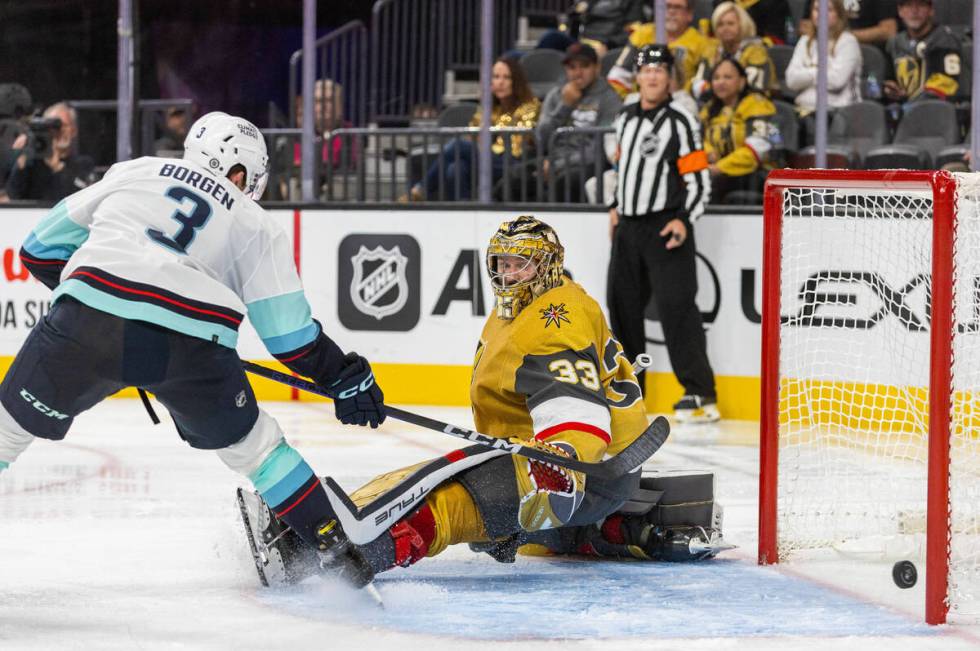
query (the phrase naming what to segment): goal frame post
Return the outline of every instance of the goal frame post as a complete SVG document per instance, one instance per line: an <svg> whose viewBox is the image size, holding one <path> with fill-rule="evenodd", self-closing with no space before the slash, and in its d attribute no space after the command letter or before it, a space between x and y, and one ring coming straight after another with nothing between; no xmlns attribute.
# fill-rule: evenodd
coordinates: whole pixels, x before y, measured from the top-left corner
<svg viewBox="0 0 980 651"><path fill-rule="evenodd" d="M780 356L782 207L784 191L788 188L819 189L915 190L931 192L933 198L931 284L928 456L926 550L925 621L930 624L945 624L948 612L948 596L950 507L949 498L950 424L952 364L953 290L956 180L946 171L860 170L782 170L770 171L765 185L764 202L763 280L760 439L759 525L758 564L765 565L779 562L777 520L778 493Z"/></svg>

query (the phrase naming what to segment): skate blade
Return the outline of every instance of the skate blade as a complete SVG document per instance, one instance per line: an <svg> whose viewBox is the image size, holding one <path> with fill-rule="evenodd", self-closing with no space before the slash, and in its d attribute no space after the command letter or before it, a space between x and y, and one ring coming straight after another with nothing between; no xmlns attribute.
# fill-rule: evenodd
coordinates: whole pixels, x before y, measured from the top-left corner
<svg viewBox="0 0 980 651"><path fill-rule="evenodd" d="M692 555L713 557L719 553L737 548L737 546L733 544L725 542L702 543L696 542L692 540L689 546L690 551Z"/></svg>
<svg viewBox="0 0 980 651"><path fill-rule="evenodd" d="M377 588L373 583L369 583L362 588L371 596L377 606L381 609L385 609L384 603L380 593Z"/></svg>
<svg viewBox="0 0 980 651"><path fill-rule="evenodd" d="M237 488L237 497L241 518L245 529L246 537L261 584L266 588L270 585L264 570L268 563L268 558L264 552L264 546L261 546L257 539L257 533L253 528L253 523L258 513L251 507L251 495L242 488Z"/></svg>

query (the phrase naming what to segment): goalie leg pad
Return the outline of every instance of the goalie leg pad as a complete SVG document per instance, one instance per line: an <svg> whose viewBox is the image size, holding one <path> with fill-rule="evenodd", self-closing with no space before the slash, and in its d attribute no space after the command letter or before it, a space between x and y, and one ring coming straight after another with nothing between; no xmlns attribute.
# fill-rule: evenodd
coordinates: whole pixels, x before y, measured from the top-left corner
<svg viewBox="0 0 980 651"><path fill-rule="evenodd" d="M635 471L612 480L602 480L594 477L589 479L587 484L584 498L581 505L566 526L578 526L596 522L621 508L637 490L640 482L640 471Z"/></svg>
<svg viewBox="0 0 980 651"><path fill-rule="evenodd" d="M487 536L492 539L503 539L520 532L526 533L519 524L521 499L519 495L514 462L509 458L503 456L466 471L457 476L457 480L467 489L476 504L482 518ZM601 480L597 478L589 478L579 504L566 523L557 523L557 526L572 526L593 523L615 511L627 501L637 488L640 477L639 471L624 475L613 480ZM530 532L526 538L534 538Z"/></svg>
<svg viewBox="0 0 980 651"><path fill-rule="evenodd" d="M715 524L714 475L707 472L689 473L669 472L645 475L640 482L640 488L651 493L662 493L648 513L647 519L650 523L668 526L698 526L711 529Z"/></svg>
<svg viewBox="0 0 980 651"><path fill-rule="evenodd" d="M506 538L520 531L519 520L519 500L513 462L509 456L496 458L461 473L455 478L470 494L482 519L486 535L492 539Z"/></svg>

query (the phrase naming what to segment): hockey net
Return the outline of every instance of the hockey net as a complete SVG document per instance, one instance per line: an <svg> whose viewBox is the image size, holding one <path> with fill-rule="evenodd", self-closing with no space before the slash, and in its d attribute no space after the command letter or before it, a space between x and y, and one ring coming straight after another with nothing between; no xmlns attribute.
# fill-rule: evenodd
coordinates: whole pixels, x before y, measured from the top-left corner
<svg viewBox="0 0 980 651"><path fill-rule="evenodd" d="M762 463L760 486L760 563L780 562L830 553L884 560L917 559L926 567L926 619L934 624L946 620L947 609L972 621L980 617L980 179L980 175L915 172L788 171L774 172L767 187L763 334Z"/></svg>

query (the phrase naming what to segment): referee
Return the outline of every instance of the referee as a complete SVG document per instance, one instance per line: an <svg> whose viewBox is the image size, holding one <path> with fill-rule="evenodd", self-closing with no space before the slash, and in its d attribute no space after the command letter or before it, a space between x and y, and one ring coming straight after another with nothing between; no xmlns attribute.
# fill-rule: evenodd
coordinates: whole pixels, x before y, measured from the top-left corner
<svg viewBox="0 0 980 651"><path fill-rule="evenodd" d="M686 394L674 405L675 415L680 422L711 422L719 419L713 371L707 357L704 328L695 299L697 291L695 244L692 223L702 214L710 193L708 159L701 147L700 126L692 115L672 101L669 88L674 59L666 45L654 44L639 49L635 65L641 100L623 108L615 124L618 141L618 184L610 211L612 245L607 294L612 328L620 340L629 359L645 351L644 310L652 295L655 299L672 368Z"/></svg>

